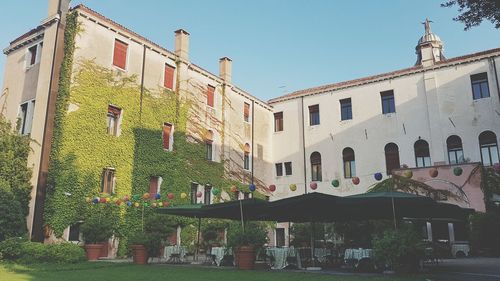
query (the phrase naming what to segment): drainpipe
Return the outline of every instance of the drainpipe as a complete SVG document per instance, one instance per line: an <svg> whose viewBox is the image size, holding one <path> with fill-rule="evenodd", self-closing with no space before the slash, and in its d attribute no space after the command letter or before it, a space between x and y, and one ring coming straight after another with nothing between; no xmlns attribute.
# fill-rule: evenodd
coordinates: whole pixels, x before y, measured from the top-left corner
<svg viewBox="0 0 500 281"><path fill-rule="evenodd" d="M145 69L146 51L146 45L143 45L143 55L142 64L141 77L140 96L140 108L139 117L140 123L142 120L142 114L143 102L144 84Z"/></svg>
<svg viewBox="0 0 500 281"><path fill-rule="evenodd" d="M304 182L304 194L307 194L307 183L306 164L306 160L305 141L305 129L304 110L304 98L302 95L301 100L301 107L302 127L302 133L303 153L303 162Z"/></svg>
<svg viewBox="0 0 500 281"><path fill-rule="evenodd" d="M254 119L254 114L255 110L254 109L255 102L256 101L252 100L252 129L251 148L251 157L252 155L251 162L251 184L254 184Z"/></svg>
<svg viewBox="0 0 500 281"><path fill-rule="evenodd" d="M491 60L492 60L494 69L495 79L496 83L497 93L499 97L500 100L500 91L499 78L497 71L496 64L494 56Z"/></svg>

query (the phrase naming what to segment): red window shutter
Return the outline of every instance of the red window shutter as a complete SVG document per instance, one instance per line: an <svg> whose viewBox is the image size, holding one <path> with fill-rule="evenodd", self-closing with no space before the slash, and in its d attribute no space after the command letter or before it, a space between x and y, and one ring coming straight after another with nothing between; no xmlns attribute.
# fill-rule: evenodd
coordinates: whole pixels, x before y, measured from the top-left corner
<svg viewBox="0 0 500 281"><path fill-rule="evenodd" d="M164 77L164 87L168 88L173 90L174 74L175 68L167 64L165 64Z"/></svg>
<svg viewBox="0 0 500 281"><path fill-rule="evenodd" d="M150 180L149 189L149 193L152 194L156 194L158 191L158 177L151 177Z"/></svg>
<svg viewBox="0 0 500 281"><path fill-rule="evenodd" d="M125 69L126 67L126 62L128 45L125 43L121 41L115 39L114 52L113 61L113 65L114 65L120 68Z"/></svg>
<svg viewBox="0 0 500 281"><path fill-rule="evenodd" d="M209 85L207 89L207 105L213 107L214 107L214 95L215 89L214 87Z"/></svg>
<svg viewBox="0 0 500 281"><path fill-rule="evenodd" d="M248 103L244 103L244 116L245 120L248 120L249 115L250 105Z"/></svg>
<svg viewBox="0 0 500 281"><path fill-rule="evenodd" d="M163 148L168 150L169 148L170 150L170 137L172 126L171 124L167 123L165 123L163 127Z"/></svg>

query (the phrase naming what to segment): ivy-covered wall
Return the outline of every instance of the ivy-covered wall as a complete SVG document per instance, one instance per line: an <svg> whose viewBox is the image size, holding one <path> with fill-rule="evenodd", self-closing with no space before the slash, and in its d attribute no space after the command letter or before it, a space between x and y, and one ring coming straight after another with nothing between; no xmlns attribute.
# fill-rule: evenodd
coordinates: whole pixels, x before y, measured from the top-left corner
<svg viewBox="0 0 500 281"><path fill-rule="evenodd" d="M80 220L84 220L86 215L90 214L96 206L87 202L89 198L100 196L101 180L103 168L112 167L116 169L116 184L114 197L121 198L127 195L148 193L150 176L161 176L163 180L161 187L161 201L167 201L172 205L189 203L189 197L181 200L180 193L190 193L190 182L209 183L221 190L229 191L231 185L241 185L225 177L223 164L205 160L205 143L186 136L186 126L191 105L189 100L179 102L174 92L167 90L158 93L144 92L141 111L141 91L135 76L127 76L114 70L100 66L91 60L82 60L74 61L75 39L79 31L77 16L75 13L68 15L65 36L65 57L61 73L60 88L57 103L54 138L52 148L48 191L45 214L45 223L57 236L61 236L65 228ZM125 238L129 232L140 229L143 215L143 208L130 207L125 204L96 204L106 205L113 218L107 222L115 227L118 233ZM110 104L120 107L122 111L121 133L119 137L107 135L107 109ZM162 126L164 122L174 123L175 129L173 151L164 151L162 144ZM167 193L174 193L174 199L167 199ZM145 216L152 212L152 208L146 208ZM177 219L182 223L190 220Z"/></svg>

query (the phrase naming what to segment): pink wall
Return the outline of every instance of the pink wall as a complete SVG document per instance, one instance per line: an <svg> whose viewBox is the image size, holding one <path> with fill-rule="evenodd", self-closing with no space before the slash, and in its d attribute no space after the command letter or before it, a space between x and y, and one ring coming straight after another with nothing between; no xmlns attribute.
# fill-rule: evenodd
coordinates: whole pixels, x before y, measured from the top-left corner
<svg viewBox="0 0 500 281"><path fill-rule="evenodd" d="M451 198L444 202L455 204L465 208L474 208L476 211L485 212L484 195L480 187L481 181L481 175L479 163L464 163L466 164L437 166L422 168L405 168L393 171L393 174L403 176L405 171L411 170L413 174L412 179L426 184L436 189L447 190L455 194L461 198L458 200ZM457 176L454 173L454 167L460 167L463 171L461 175ZM430 175L434 169L438 172L437 176L433 177Z"/></svg>

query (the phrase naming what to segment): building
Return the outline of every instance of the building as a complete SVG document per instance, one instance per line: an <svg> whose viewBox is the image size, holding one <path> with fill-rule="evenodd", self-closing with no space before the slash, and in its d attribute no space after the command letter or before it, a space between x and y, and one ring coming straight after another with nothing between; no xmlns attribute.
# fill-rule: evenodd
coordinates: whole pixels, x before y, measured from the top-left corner
<svg viewBox="0 0 500 281"><path fill-rule="evenodd" d="M417 62L413 67L363 78L302 90L264 102L232 84L231 58L219 59L220 73L216 76L189 60L189 33L181 29L175 31L175 51L170 51L83 5L69 9L69 0L50 0L47 18L36 28L13 40L4 52L7 56L0 106L1 113L17 124L19 131L35 140L29 161L33 166L33 188L28 227L34 240L41 240L55 235L71 241L71 225L78 223L78 210L58 218L51 198L67 199L68 205L80 202L76 195L93 196L101 192L122 196L136 192L160 192L190 193L192 202L214 202L210 189L218 184L222 191L217 200L229 200L229 184L255 185L259 193L273 200L309 192L320 192L343 196L364 192L380 179L378 173L387 178L403 166L413 168L447 167L475 162L490 166L499 161L498 138L500 131L500 93L497 66L500 62L500 48L454 58L444 58L443 41L431 31L429 20L425 24L425 32L416 45ZM274 238L284 244L289 231L281 224ZM61 171L78 171L83 174L75 177L49 169L53 160ZM464 205L484 212L484 205L477 201ZM470 188L477 200L480 190L478 185ZM105 88L84 89L105 82ZM200 145L206 159L199 161ZM239 192L239 199L248 196L249 192ZM190 148L193 152L194 162L189 161ZM270 185L276 185L276 191L270 192ZM163 165L167 163L180 163L176 166Z"/></svg>

